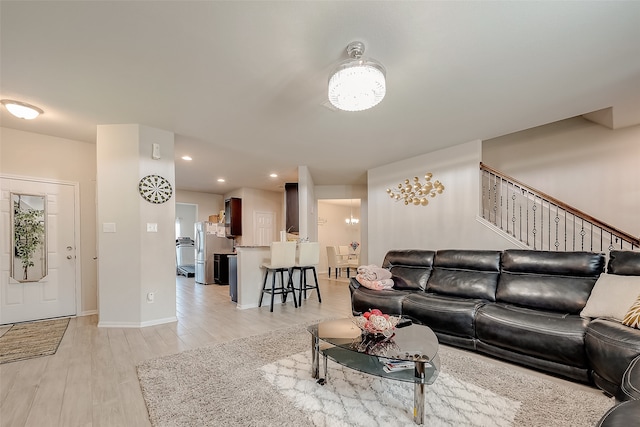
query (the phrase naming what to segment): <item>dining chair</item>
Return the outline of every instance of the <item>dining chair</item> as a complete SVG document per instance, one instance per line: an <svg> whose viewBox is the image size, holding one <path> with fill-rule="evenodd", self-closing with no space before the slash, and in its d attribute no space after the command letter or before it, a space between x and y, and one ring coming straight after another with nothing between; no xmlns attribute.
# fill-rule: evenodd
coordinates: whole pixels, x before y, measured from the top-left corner
<svg viewBox="0 0 640 427"><path fill-rule="evenodd" d="M353 269L357 272L358 262L358 256L350 252L348 245L338 245L339 255L344 262L346 262L347 278L351 277L350 276L350 270Z"/></svg>
<svg viewBox="0 0 640 427"><path fill-rule="evenodd" d="M270 308L270 312L273 312L274 299L275 295L281 295L282 301L285 304L289 293L292 293L294 305L297 309L298 305L296 300L295 291L293 287L292 274L292 270L296 264L296 241L292 242L272 242L270 248L270 261L261 265L265 270L263 285L259 303L260 308L265 293L271 294ZM271 272L272 279L270 288L267 285L268 277ZM276 276L279 276L279 286L276 286ZM285 271L287 275L286 283L284 275Z"/></svg>
<svg viewBox="0 0 640 427"><path fill-rule="evenodd" d="M298 293L298 300L300 305L302 305L303 295L305 300L307 297L307 290L316 289L319 303L321 303L321 296L317 276L316 267L319 263L319 242L305 242L299 244L299 254L297 264L293 267L293 271L297 270L300 272ZM315 284L309 284L307 281L307 273L310 269L313 273L313 276Z"/></svg>
<svg viewBox="0 0 640 427"><path fill-rule="evenodd" d="M340 273L341 275L341 269L349 267L348 262L344 258L340 256L339 252L336 246L326 246L327 253L328 267L328 274L331 278L331 269L334 268L335 272L336 279Z"/></svg>

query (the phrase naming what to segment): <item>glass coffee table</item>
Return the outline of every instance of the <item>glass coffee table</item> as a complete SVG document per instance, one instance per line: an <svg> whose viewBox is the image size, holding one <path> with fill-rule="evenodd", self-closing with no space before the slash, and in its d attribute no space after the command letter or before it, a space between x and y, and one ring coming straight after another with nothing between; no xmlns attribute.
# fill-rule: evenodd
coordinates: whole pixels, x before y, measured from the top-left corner
<svg viewBox="0 0 640 427"><path fill-rule="evenodd" d="M424 424L424 393L426 385L433 384L437 377L440 367L438 352L438 339L430 327L409 323L397 328L391 337L363 334L350 318L323 322L307 327L312 337L312 375L323 385L327 380L327 358L347 367L364 373L394 380L414 383L414 398L413 419L416 424ZM324 360L324 377L320 378L319 364L320 354Z"/></svg>

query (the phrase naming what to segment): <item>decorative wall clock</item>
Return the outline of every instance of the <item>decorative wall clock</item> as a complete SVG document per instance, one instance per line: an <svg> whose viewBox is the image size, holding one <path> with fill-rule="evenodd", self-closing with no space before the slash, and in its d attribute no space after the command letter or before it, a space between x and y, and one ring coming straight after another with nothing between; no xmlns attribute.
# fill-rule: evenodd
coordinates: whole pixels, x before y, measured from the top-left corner
<svg viewBox="0 0 640 427"><path fill-rule="evenodd" d="M147 175L140 180L138 187L141 197L149 202L157 204L164 203L170 199L172 195L172 186L168 180L158 175Z"/></svg>

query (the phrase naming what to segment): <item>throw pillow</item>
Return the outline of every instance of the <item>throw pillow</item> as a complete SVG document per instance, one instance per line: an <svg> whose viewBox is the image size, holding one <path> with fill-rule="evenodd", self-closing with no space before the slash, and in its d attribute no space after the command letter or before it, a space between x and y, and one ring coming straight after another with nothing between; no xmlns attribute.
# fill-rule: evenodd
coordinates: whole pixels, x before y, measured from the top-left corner
<svg viewBox="0 0 640 427"><path fill-rule="evenodd" d="M608 274L604 273L599 276L594 286L586 304L581 313L581 317L590 318L603 318L622 322L627 313L629 308L640 294L640 276L627 276Z"/></svg>
<svg viewBox="0 0 640 427"><path fill-rule="evenodd" d="M622 323L627 326L635 328L640 329L640 294L629 310L625 316Z"/></svg>

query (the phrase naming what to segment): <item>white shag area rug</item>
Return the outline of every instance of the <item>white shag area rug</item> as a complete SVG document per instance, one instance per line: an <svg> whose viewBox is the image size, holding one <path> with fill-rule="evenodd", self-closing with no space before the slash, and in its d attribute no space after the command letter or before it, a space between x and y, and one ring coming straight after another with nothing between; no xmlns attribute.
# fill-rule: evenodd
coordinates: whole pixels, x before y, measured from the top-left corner
<svg viewBox="0 0 640 427"><path fill-rule="evenodd" d="M311 378L310 353L311 337L304 326L296 326L266 334L231 341L143 362L136 368L152 426L337 426L413 426L413 384L382 379L359 373L329 361L328 383L322 387ZM484 361L475 355L440 346L441 371L435 383L426 387L425 426L573 426L593 426L615 402L600 393L549 379Z"/></svg>
<svg viewBox="0 0 640 427"><path fill-rule="evenodd" d="M311 351L306 351L262 367L266 379L298 407L311 414L313 425L344 427L353 426L380 427L415 426L412 417L414 386L410 383L390 380L363 374L329 361L328 383L321 387L311 377ZM484 426L507 427L512 425L521 403L458 379L444 372L438 376L435 383L425 388L425 426Z"/></svg>

